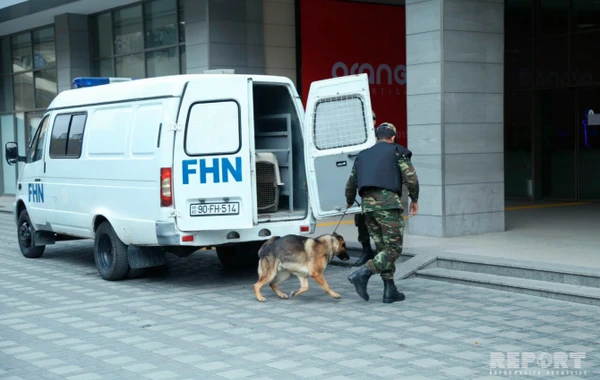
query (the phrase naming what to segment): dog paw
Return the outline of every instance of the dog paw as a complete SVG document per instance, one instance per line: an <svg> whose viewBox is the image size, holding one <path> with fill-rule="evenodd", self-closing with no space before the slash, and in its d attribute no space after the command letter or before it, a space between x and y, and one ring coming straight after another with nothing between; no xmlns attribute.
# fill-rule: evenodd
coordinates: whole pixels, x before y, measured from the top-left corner
<svg viewBox="0 0 600 380"><path fill-rule="evenodd" d="M338 299L342 298L342 295L341 295L337 293L333 292L331 295L333 298Z"/></svg>
<svg viewBox="0 0 600 380"><path fill-rule="evenodd" d="M260 302L266 302L266 298L264 297L257 297L257 300Z"/></svg>
<svg viewBox="0 0 600 380"><path fill-rule="evenodd" d="M291 299L295 298L298 292L299 291L292 291L290 294L289 298L293 298Z"/></svg>
<svg viewBox="0 0 600 380"><path fill-rule="evenodd" d="M281 293L283 294L281 294L278 296L282 299L288 299L288 295Z"/></svg>

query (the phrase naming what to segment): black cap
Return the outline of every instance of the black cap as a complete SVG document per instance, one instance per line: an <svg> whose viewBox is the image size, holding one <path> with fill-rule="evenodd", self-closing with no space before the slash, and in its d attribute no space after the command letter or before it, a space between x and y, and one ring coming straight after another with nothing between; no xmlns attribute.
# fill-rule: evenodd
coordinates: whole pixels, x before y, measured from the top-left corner
<svg viewBox="0 0 600 380"><path fill-rule="evenodd" d="M380 124L378 128L376 130L376 137L379 139L383 138L387 139L395 136L396 134L396 129L394 125L390 123L386 122Z"/></svg>

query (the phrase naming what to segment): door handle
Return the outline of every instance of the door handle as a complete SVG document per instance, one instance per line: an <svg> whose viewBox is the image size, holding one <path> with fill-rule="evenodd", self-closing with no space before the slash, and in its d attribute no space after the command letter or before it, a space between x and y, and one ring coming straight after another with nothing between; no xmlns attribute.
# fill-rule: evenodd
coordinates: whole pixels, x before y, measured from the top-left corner
<svg viewBox="0 0 600 380"><path fill-rule="evenodd" d="M352 159L353 158L357 157L359 155L357 154L348 154L348 158Z"/></svg>
<svg viewBox="0 0 600 380"><path fill-rule="evenodd" d="M35 178L35 180L33 181L37 182L41 182L41 179L39 178Z"/></svg>

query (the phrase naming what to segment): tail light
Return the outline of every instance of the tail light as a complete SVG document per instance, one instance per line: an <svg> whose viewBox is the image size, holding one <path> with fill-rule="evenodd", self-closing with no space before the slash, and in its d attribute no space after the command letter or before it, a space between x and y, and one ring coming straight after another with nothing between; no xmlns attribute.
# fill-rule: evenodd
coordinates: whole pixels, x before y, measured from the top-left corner
<svg viewBox="0 0 600 380"><path fill-rule="evenodd" d="M161 207L167 207L173 205L172 192L172 168L161 168L160 175L160 189Z"/></svg>

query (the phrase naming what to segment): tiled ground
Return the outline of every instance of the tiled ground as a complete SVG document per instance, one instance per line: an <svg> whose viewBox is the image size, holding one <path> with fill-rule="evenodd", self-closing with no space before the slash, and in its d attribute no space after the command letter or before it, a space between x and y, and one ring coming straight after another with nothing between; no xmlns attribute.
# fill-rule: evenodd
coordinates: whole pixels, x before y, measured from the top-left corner
<svg viewBox="0 0 600 380"><path fill-rule="evenodd" d="M254 271L228 273L222 269L214 253L197 253L186 260L170 256L167 269L151 278L116 282L103 281L96 272L90 241L62 243L49 247L42 259L29 260L22 257L16 244L16 233L11 215L0 214L0 379L234 379L238 378L265 379L317 378L322 379L365 378L422 379L529 379L600 379L600 315L599 308L491 290L410 278L398 283L407 296L407 301L390 305L381 304L382 282L375 276L369 286L371 302L363 302L345 278L351 269L332 266L327 269L326 277L334 289L344 296L339 300L330 299L311 279L309 292L294 300L279 300L267 286L263 293L269 301L257 303L250 288L257 278ZM536 364L531 364L540 374L521 376L490 373L490 352L585 352L582 374L549 375ZM281 288L288 293L299 285L292 277Z"/></svg>

